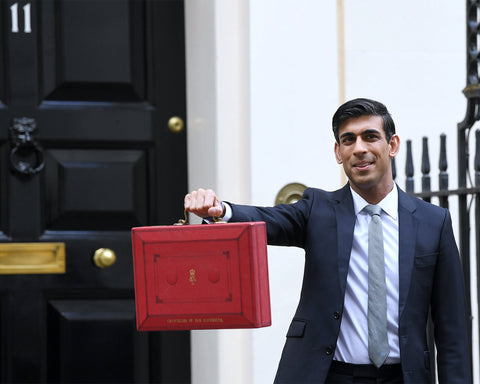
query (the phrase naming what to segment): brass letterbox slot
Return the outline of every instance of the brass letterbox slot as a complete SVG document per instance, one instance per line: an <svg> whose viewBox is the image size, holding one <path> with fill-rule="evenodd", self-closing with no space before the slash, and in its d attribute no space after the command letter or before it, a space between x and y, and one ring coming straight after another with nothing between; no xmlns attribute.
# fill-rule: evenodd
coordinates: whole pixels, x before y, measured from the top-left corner
<svg viewBox="0 0 480 384"><path fill-rule="evenodd" d="M66 272L65 253L65 243L0 243L0 274L61 274Z"/></svg>

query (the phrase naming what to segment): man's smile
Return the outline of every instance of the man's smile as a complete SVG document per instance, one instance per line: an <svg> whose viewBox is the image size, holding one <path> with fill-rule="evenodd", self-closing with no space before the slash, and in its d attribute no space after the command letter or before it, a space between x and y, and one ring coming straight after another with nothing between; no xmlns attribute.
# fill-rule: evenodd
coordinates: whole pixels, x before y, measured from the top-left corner
<svg viewBox="0 0 480 384"><path fill-rule="evenodd" d="M362 162L357 162L353 164L353 167L359 171L365 171L369 169L374 163L373 161L360 161Z"/></svg>

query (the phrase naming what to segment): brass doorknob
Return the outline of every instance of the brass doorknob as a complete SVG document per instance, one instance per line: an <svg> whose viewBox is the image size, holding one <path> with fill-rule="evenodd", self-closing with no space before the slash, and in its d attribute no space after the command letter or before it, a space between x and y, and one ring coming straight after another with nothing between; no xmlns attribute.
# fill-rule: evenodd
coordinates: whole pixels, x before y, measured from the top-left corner
<svg viewBox="0 0 480 384"><path fill-rule="evenodd" d="M168 126L169 130L173 133L179 133L183 130L184 126L184 122L183 121L180 117L176 116L174 116L170 118L168 122Z"/></svg>
<svg viewBox="0 0 480 384"><path fill-rule="evenodd" d="M100 248L95 251L93 259L96 266L103 269L112 266L116 261L116 255L114 251L110 249L106 248Z"/></svg>

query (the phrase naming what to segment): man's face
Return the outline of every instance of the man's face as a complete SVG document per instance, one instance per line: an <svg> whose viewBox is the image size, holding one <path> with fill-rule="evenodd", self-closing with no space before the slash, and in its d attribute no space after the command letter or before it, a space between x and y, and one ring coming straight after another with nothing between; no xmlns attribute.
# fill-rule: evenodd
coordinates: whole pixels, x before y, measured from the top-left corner
<svg viewBox="0 0 480 384"><path fill-rule="evenodd" d="M363 197L373 197L377 196L383 198L393 187L393 180L391 166L391 158L397 154L399 149L399 139L397 135L393 135L389 142L386 141L386 136L383 127L383 119L379 116L360 116L362 117L348 119L339 128L339 143L335 143L335 154L338 163L342 165L353 189Z"/></svg>

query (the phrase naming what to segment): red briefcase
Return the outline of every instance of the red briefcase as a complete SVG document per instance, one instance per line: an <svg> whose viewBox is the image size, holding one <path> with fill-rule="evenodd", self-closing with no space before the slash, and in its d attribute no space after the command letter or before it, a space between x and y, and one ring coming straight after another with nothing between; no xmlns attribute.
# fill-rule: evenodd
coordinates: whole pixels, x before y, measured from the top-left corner
<svg viewBox="0 0 480 384"><path fill-rule="evenodd" d="M265 223L261 222L200 225L184 225L145 227L132 228L137 325L137 329L142 331L237 328L249 328L270 326L271 322Z"/></svg>

